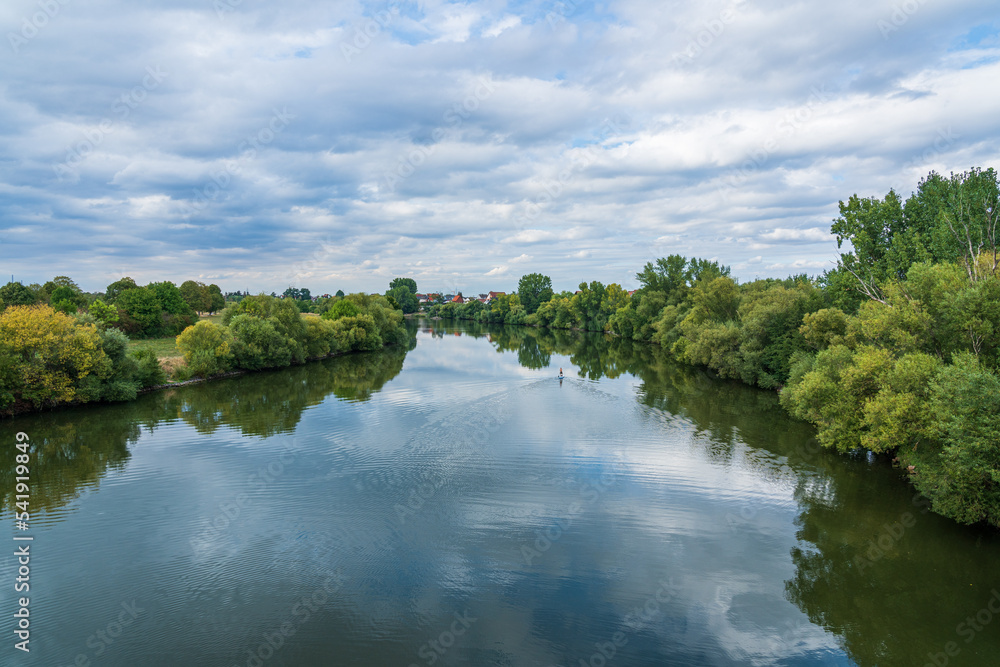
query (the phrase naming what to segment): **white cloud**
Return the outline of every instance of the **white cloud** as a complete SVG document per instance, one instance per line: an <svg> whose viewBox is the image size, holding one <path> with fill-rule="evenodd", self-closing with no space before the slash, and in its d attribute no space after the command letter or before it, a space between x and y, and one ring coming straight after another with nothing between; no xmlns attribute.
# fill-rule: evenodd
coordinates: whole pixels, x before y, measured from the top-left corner
<svg viewBox="0 0 1000 667"><path fill-rule="evenodd" d="M362 3L240 3L221 20L210 3L183 3L184 9L107 0L87 12L61 12L0 70L0 233L10 270L32 283L66 273L92 291L127 273L138 280L181 280L209 273L225 289L275 290L301 280L315 292L382 289L392 275L413 275L422 286L484 291L498 270L535 263L563 290L585 279L616 283L659 255L717 256L743 277L823 270L835 255L828 224L849 195L882 196L892 187L905 196L931 168L946 172L999 164L1000 49L995 38L963 46L970 29L996 21L994 8L976 0L926 4L886 39L876 25L893 11L886 3L741 3L736 18L686 62L677 59L725 5L619 0L573 11L554 27L528 5L428 0L380 25L372 17L385 6ZM149 66L169 73L156 87L142 87ZM112 131L99 131L104 118L113 120Z"/></svg>
<svg viewBox="0 0 1000 667"><path fill-rule="evenodd" d="M507 15L487 29L482 32L483 36L494 38L498 36L506 30L517 26L521 24L521 20L520 17L513 15Z"/></svg>
<svg viewBox="0 0 1000 667"><path fill-rule="evenodd" d="M835 238L828 229L818 228L799 229L781 228L777 228L760 234L760 238L771 241L795 241L818 242L833 241Z"/></svg>

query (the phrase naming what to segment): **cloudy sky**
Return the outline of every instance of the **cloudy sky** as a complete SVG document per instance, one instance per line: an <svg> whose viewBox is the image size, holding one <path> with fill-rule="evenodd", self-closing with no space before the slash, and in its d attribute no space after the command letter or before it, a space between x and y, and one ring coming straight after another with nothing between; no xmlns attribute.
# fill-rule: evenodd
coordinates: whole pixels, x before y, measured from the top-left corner
<svg viewBox="0 0 1000 667"><path fill-rule="evenodd" d="M498 0L317 3L303 0L5 0L0 9L0 271L28 284L64 274L94 291L127 274L139 281L200 279L233 290L384 290L392 276L413 276L422 290L512 290L521 274L539 271L551 276L558 291L592 279L635 287L634 273L648 260L674 253L719 259L740 279L820 272L836 259L836 243L828 232L840 198L910 192L928 171L962 171L974 166L1000 166L1000 12L994 0L710 0L706 2L663 0Z"/></svg>

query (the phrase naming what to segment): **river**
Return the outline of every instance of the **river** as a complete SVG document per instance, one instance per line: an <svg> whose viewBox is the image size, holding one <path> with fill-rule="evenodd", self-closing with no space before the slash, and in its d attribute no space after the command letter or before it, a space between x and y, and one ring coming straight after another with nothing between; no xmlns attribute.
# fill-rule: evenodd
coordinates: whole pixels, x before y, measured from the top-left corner
<svg viewBox="0 0 1000 667"><path fill-rule="evenodd" d="M715 666L724 665L995 666L1000 649L1000 541L995 531L957 525L927 511L926 504L886 460L835 455L818 449L812 428L783 414L775 395L672 364L653 347L595 334L412 321L410 348L355 355L148 394L129 404L85 407L22 417L0 423L0 441L9 444L0 471L7 535L34 539L10 543L0 564L0 600L6 621L0 664L14 666L185 666L228 667L363 665ZM24 431L32 442L29 531L14 530L15 434ZM14 613L22 596L30 596L30 654L15 649ZM18 545L30 544L30 593L14 593Z"/></svg>

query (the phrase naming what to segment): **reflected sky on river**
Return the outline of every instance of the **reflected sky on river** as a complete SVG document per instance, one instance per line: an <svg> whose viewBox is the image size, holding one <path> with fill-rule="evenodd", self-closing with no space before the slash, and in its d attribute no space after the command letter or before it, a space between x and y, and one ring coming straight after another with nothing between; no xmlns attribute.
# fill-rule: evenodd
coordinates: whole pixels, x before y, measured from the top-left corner
<svg viewBox="0 0 1000 667"><path fill-rule="evenodd" d="M32 654L5 656L4 665L69 665L82 656L96 665L509 665L921 665L952 640L961 645L961 665L988 665L1000 649L996 633L981 632L967 645L955 626L990 599L1000 544L993 533L957 526L930 514L886 462L817 451L811 428L786 417L773 395L671 365L651 347L590 334L421 322L410 348L352 356L150 394L131 404L58 411L0 423L4 439L21 429L32 437L34 530ZM11 493L13 470L0 469L4 493ZM7 557L0 578L12 580L15 561ZM143 610L118 627L124 608ZM3 608L13 608L12 592L0 592Z"/></svg>

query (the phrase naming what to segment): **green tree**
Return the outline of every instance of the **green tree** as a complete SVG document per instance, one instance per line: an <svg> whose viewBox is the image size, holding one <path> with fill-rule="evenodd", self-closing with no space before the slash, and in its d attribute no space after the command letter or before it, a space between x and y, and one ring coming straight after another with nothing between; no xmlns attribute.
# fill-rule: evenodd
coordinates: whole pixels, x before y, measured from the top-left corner
<svg viewBox="0 0 1000 667"><path fill-rule="evenodd" d="M306 328L298 308L292 300L273 297L265 295L247 296L239 303L230 305L223 313L223 323L228 326L236 316L243 314L256 318L269 321L277 333L284 338L291 355L289 363L302 363L305 359ZM265 328L252 328L245 324L247 336L261 336L258 341L264 341L268 335ZM261 349L272 349L265 346ZM281 358L280 354L275 358Z"/></svg>
<svg viewBox="0 0 1000 667"><path fill-rule="evenodd" d="M233 338L232 350L236 366L242 368L253 370L264 368L287 366L292 362L294 341L283 335L279 331L274 318L259 318L245 313L233 317L228 326Z"/></svg>
<svg viewBox="0 0 1000 667"><path fill-rule="evenodd" d="M156 296L162 311L171 314L180 315L191 314L192 310L183 298L180 289L173 283L169 281L151 283L145 287Z"/></svg>
<svg viewBox="0 0 1000 667"><path fill-rule="evenodd" d="M87 299L77 284L70 278L66 276L57 276L51 280L46 282L38 291L39 296L45 301L51 304L63 301L71 301L76 307L82 307L86 305ZM56 291L62 288L66 289L61 291L58 297L53 296Z"/></svg>
<svg viewBox="0 0 1000 667"><path fill-rule="evenodd" d="M105 298L107 303L117 305L117 300L121 293L128 290L137 288L138 286L134 280L130 277L125 277L108 285L105 291Z"/></svg>
<svg viewBox="0 0 1000 667"><path fill-rule="evenodd" d="M50 304L55 310L69 314L77 312L77 296L70 287L63 286L59 286L54 288L50 295Z"/></svg>
<svg viewBox="0 0 1000 667"><path fill-rule="evenodd" d="M346 299L342 299L335 302L327 311L322 314L322 318L328 320L335 320L344 317L353 317L359 314L360 311L355 303Z"/></svg>
<svg viewBox="0 0 1000 667"><path fill-rule="evenodd" d="M932 397L930 401L941 445L917 450L912 458L917 470L916 487L931 499L934 510L964 523L986 522L1000 527L1000 376L986 368L970 352L957 355L954 364L943 368L931 387Z"/></svg>
<svg viewBox="0 0 1000 667"><path fill-rule="evenodd" d="M154 291L145 287L138 287L122 291L117 297L116 304L121 312L120 321L124 330L128 333L138 336L155 336L160 332L162 323L161 317L163 310Z"/></svg>
<svg viewBox="0 0 1000 667"><path fill-rule="evenodd" d="M220 287L216 284L210 284L207 288L209 295L210 302L208 308L209 313L213 314L222 310L226 307L226 301L223 295Z"/></svg>
<svg viewBox="0 0 1000 667"><path fill-rule="evenodd" d="M36 295L30 290L19 282L10 282L0 288L0 300L6 306L25 306L35 304L37 301Z"/></svg>
<svg viewBox="0 0 1000 667"><path fill-rule="evenodd" d="M816 349L821 350L826 349L832 345L843 343L847 328L847 317L843 311L838 308L825 308L812 313L808 313L804 315L800 332L807 343Z"/></svg>
<svg viewBox="0 0 1000 667"><path fill-rule="evenodd" d="M118 321L119 317L118 309L114 306L107 304L102 299L97 299L88 306L88 312L92 315L101 327L106 327Z"/></svg>
<svg viewBox="0 0 1000 667"><path fill-rule="evenodd" d="M396 277L389 284L389 289L390 291L402 286L409 290L413 294L417 294L417 284L415 280L411 278Z"/></svg>
<svg viewBox="0 0 1000 667"><path fill-rule="evenodd" d="M100 370L104 364L105 356L97 330L92 326L76 326L72 318L45 305L8 307L0 316L0 366L4 367L3 377L8 384L0 388L0 400L8 404L17 397L38 407L69 402L75 399L81 382L89 375Z"/></svg>
<svg viewBox="0 0 1000 667"><path fill-rule="evenodd" d="M232 336L227 328L206 320L202 320L184 330L176 339L176 346L181 352L189 371L196 376L206 377L230 370L232 362Z"/></svg>
<svg viewBox="0 0 1000 667"><path fill-rule="evenodd" d="M528 314L534 314L542 304L550 300L553 295L551 278L539 273L532 273L522 276L519 281L517 293L523 306Z"/></svg>
<svg viewBox="0 0 1000 667"><path fill-rule="evenodd" d="M399 284L387 292L386 297L396 302L404 314L415 313L419 308L419 302L414 292L410 291L409 287L403 284ZM405 279L396 279L399 280L407 280Z"/></svg>
<svg viewBox="0 0 1000 667"><path fill-rule="evenodd" d="M195 313L206 312L212 307L212 300L206 286L202 283L191 280L187 280L181 284L180 289L181 297Z"/></svg>

